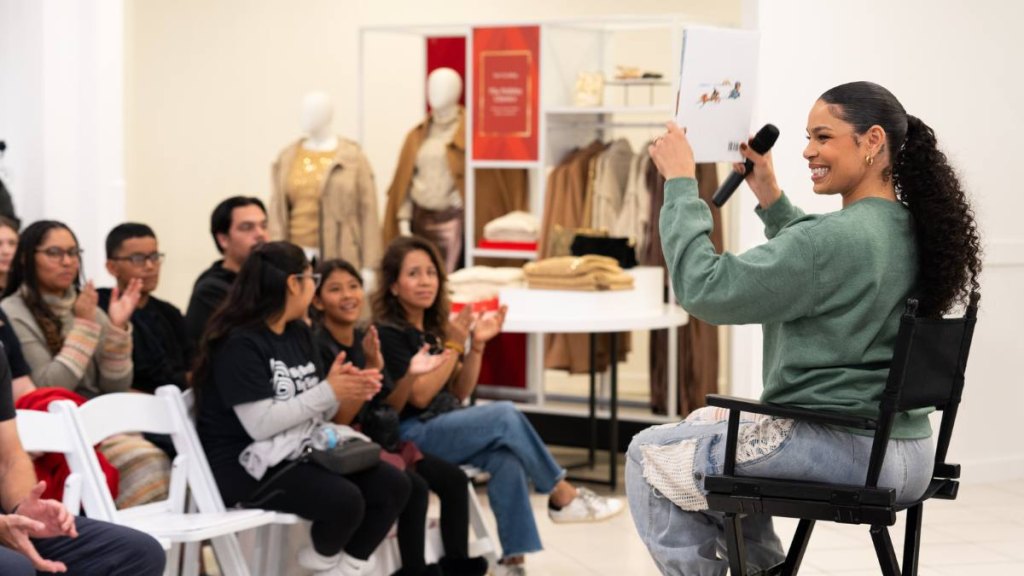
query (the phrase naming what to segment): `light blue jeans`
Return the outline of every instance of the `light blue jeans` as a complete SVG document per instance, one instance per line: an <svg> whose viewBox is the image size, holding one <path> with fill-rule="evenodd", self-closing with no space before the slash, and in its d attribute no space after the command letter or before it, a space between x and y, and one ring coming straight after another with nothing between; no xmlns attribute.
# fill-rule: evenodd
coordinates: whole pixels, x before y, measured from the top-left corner
<svg viewBox="0 0 1024 576"><path fill-rule="evenodd" d="M496 402L452 411L423 422L414 418L401 422L401 438L413 442L423 451L457 464L471 464L492 474L488 486L488 497L495 515L504 557L516 556L541 550L542 546L530 503L528 481L532 481L537 492L549 493L567 473L554 459L526 417L510 402Z"/></svg>
<svg viewBox="0 0 1024 576"><path fill-rule="evenodd" d="M704 475L721 473L725 449L726 421L686 421L649 428L634 437L627 453L626 476L627 495L635 526L662 573L667 575L720 576L727 574L724 533L724 514L707 510L703 481ZM855 484L864 482L870 455L872 438L825 426L787 420L754 417L741 422L736 470L737 475L789 478L811 481ZM934 449L930 439L890 441L878 486L896 488L898 502L912 502L923 494L930 480L934 458ZM747 515L742 521L749 571L755 573L783 561L785 556L769 516Z"/></svg>

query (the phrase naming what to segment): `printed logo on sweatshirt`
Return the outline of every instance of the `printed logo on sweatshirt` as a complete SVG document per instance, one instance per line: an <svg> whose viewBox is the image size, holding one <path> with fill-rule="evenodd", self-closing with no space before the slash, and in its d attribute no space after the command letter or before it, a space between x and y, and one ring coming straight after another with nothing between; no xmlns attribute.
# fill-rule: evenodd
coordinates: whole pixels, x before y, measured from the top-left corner
<svg viewBox="0 0 1024 576"><path fill-rule="evenodd" d="M312 362L308 362L304 365L295 367L288 367L284 362L270 358L270 365L272 376L272 382L276 400L289 400L297 394L301 393L317 385L320 381L315 372L315 366Z"/></svg>

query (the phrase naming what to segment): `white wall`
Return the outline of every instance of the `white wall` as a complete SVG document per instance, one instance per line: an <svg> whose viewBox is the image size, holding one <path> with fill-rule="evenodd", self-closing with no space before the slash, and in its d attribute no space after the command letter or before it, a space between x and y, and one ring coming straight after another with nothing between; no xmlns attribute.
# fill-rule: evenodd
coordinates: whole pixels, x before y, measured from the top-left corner
<svg viewBox="0 0 1024 576"><path fill-rule="evenodd" d="M761 86L756 125L770 121L780 126L781 136L773 151L780 185L805 209L818 212L838 209L836 199L812 197L805 161L800 156L804 143L806 116L815 99L830 86L853 80L873 80L892 90L908 111L930 124L972 195L986 248L982 306L969 368L967 387L951 458L965 463L965 477L976 479L1024 478L1024 445L1018 439L1019 407L1024 404L1020 359L1024 357L1024 303L1019 286L1024 285L1024 230L1019 221L1024 211L1024 198L1012 175L1020 159L1016 144L1024 118L1019 102L1024 83L1017 73L1024 47L1018 27L1024 19L1024 2L979 3L962 0L892 2L885 0L866 0L854 3L805 0L750 0L744 3L745 18L762 31ZM736 328L732 364L735 392L754 396L761 390L759 329ZM760 223L753 213L754 199L749 193L736 196L741 247L749 247L763 240Z"/></svg>
<svg viewBox="0 0 1024 576"><path fill-rule="evenodd" d="M298 137L298 106L305 91L324 89L335 99L335 129L344 136L356 137L357 30L363 26L454 24L485 22L533 22L543 19L629 13L645 14L684 13L704 22L733 26L739 19L739 0L710 3L697 0L637 0L627 5L615 0L526 0L510 3L453 0L445 2L304 0L296 3L285 0L181 0L173 2L130 2L126 4L126 93L127 103L126 160L128 217L153 224L168 255L160 292L178 305L185 305L195 276L217 256L207 231L210 210L225 197L239 193L268 198L270 164L282 148ZM364 143L382 196L390 180L403 137L424 114L422 88L424 57L422 37L375 34L367 37L366 77L369 84L365 93L368 132Z"/></svg>
<svg viewBox="0 0 1024 576"><path fill-rule="evenodd" d="M43 218L60 220L72 227L86 251L84 262L87 276L105 282L103 242L107 231L124 217L123 170L123 0L0 0L0 137L9 143L7 163L13 175L12 193L19 216L26 223Z"/></svg>

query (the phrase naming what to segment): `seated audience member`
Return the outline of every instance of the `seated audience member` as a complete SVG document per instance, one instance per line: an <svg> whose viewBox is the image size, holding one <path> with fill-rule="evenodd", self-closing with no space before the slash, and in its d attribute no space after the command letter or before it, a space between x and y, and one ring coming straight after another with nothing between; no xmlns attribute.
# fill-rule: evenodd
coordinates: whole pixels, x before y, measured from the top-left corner
<svg viewBox="0 0 1024 576"><path fill-rule="evenodd" d="M837 196L842 209L828 214L807 214L792 204L775 179L771 154L759 154L743 143L741 152L755 167L745 178L756 198L768 241L741 254L717 254L710 240L711 214L698 194L693 153L684 130L674 125L650 147L651 158L666 180L660 223L662 244L678 301L692 314L714 324L763 324L764 402L876 418L907 298L918 298L921 317L940 317L965 302L977 288L981 269L980 242L971 207L954 170L938 147L933 130L906 110L887 89L869 82L852 82L825 91L810 109L806 126L808 142L803 152L815 194ZM626 480L629 503L637 529L663 574L726 575L729 563L719 555L724 537L723 514L708 509L703 478L723 472L728 411L707 406L692 413L682 422L650 428L635 435L627 454ZM864 482L872 447L872 433L783 418L745 414L739 428L735 475L788 478L825 483ZM913 502L925 492L933 475L934 451L927 408L897 415L877 485L894 489L897 504ZM749 513L742 520L750 573L766 573L785 558L770 516Z"/></svg>
<svg viewBox="0 0 1024 576"><path fill-rule="evenodd" d="M263 204L258 198L235 196L222 201L211 214L210 231L217 249L223 256L200 275L195 283L185 316L186 335L190 349L195 350L206 325L212 314L224 300L242 265L254 247L267 241L267 215Z"/></svg>
<svg viewBox="0 0 1024 576"><path fill-rule="evenodd" d="M59 221L39 221L26 227L20 240L1 306L10 321L32 373L32 380L39 388L58 387L75 392L87 399L105 393L127 391L132 383L132 346L130 320L140 297L142 280L131 280L122 294L118 288L113 291L107 313L97 307L98 297L91 281L79 288L79 277L82 251L70 229ZM170 465L166 455L151 443L135 435L118 435L101 443L100 450L121 474L117 505L124 508L165 498L167 491L167 477Z"/></svg>
<svg viewBox="0 0 1024 576"><path fill-rule="evenodd" d="M436 354L448 348L453 351L436 371L417 376L409 385L409 394L401 414L401 438L414 442L421 450L458 464L471 464L491 473L487 494L497 520L506 572L524 574L523 555L541 550L541 542L530 505L528 480L538 492L549 493L548 514L554 522L587 522L607 519L623 510L621 501L602 497L587 488L576 488L565 480L566 471L558 465L526 417L507 401L463 408L461 403L470 396L476 386L485 345L500 332L506 311L473 318L467 305L455 320L449 321L449 307L446 290L444 267L435 247L427 240L413 236L394 239L383 258L378 289L373 298L374 315L388 374L397 382L407 376L411 360L425 344Z"/></svg>
<svg viewBox="0 0 1024 576"><path fill-rule="evenodd" d="M159 576L164 570L165 554L159 543L150 536L129 528L73 515L57 500L41 498L46 482L37 482L32 464L19 439L11 390L11 376L6 356L0 353L0 509L0 574L7 576L33 576L38 573L61 572L72 575L89 576L100 574L114 576Z"/></svg>
<svg viewBox="0 0 1024 576"><path fill-rule="evenodd" d="M132 333L133 389L150 393L160 386L171 383L183 388L187 387L186 375L190 367L183 316L177 307L154 296L154 292L158 285L163 257L153 230L145 224L125 223L112 229L106 239L107 270L116 279L118 289L123 292L133 280L138 279L142 282L139 301L131 317ZM100 308L107 311L112 292L109 288L98 289Z"/></svg>
<svg viewBox="0 0 1024 576"><path fill-rule="evenodd" d="M27 227L22 235L1 304L20 342L24 356L32 370L32 379L36 386L66 388L89 398L105 392L125 391L131 386L132 376L130 320L140 296L141 280L132 281L123 294L117 289L111 300L109 315L98 308L96 291L91 281L80 287L79 280L82 252L73 233L62 222L40 221Z"/></svg>
<svg viewBox="0 0 1024 576"><path fill-rule="evenodd" d="M412 442L399 441L399 414L408 396L411 382L418 376L437 368L446 359L444 355L431 356L425 348L411 360L406 377L394 383L386 372L375 327L357 328L364 304L363 280L355 267L346 261L334 259L324 262L316 268L321 281L313 300L314 313L318 320L314 334L322 363L329 366L339 354L344 351L346 361L358 368L370 368L383 371L382 389L368 403L357 400L341 404L334 422L360 425L363 432L392 455L388 460L404 470L412 485L410 499L399 518L398 539L402 565L401 576L437 574L456 576L481 576L488 571L487 561L482 557L470 558L468 552L469 506L466 476L460 467L430 454L420 452ZM425 566L424 545L429 491L439 494L441 505L440 527L445 554L438 565Z"/></svg>
<svg viewBox="0 0 1024 576"><path fill-rule="evenodd" d="M36 388L31 378L31 369L25 359L18 339L9 320L0 306L0 343L3 347L3 351L11 371L12 381L12 392L15 401Z"/></svg>
<svg viewBox="0 0 1024 576"><path fill-rule="evenodd" d="M0 216L0 293L6 285L8 275L18 243L18 224L12 220L4 216Z"/></svg>
<svg viewBox="0 0 1024 576"><path fill-rule="evenodd" d="M311 520L312 547L299 552L299 565L320 575L353 576L370 572L369 557L385 537L409 498L410 482L402 472L384 461L344 477L299 456L313 434L343 405L372 397L380 388L381 373L376 370L359 370L337 358L328 366L321 366L305 317L316 289L315 276L302 249L287 242L273 242L257 247L243 264L225 302L211 318L198 351L192 382L196 395L197 429L225 504L255 503L264 508L292 513Z"/></svg>

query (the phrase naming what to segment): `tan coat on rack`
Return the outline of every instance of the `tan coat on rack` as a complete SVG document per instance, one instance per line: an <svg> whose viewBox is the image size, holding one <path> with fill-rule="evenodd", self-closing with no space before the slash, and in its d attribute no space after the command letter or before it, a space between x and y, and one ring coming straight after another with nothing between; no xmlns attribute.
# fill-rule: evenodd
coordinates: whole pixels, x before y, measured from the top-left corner
<svg viewBox="0 0 1024 576"><path fill-rule="evenodd" d="M341 258L350 262L358 269L378 267L381 255L380 230L375 182L369 163L358 145L353 141L339 138L333 163L328 170L321 189L320 249L321 259ZM272 168L272 182L273 186L268 215L268 227L271 240L289 240L289 203L286 191L288 174L304 139L300 139L282 151Z"/></svg>
<svg viewBox="0 0 1024 576"><path fill-rule="evenodd" d="M476 174L476 189L474 223L475 238L481 238L484 225L491 220L513 211L528 209L528 176L526 170L477 169ZM412 182L419 150L429 131L431 117L428 116L408 133L401 150L395 174L389 189L383 229L383 240L385 247L399 234L397 211L405 203ZM465 110L460 108L457 128L447 151L448 167L456 187L465 200ZM515 265L519 262L494 259L477 263L488 265Z"/></svg>

